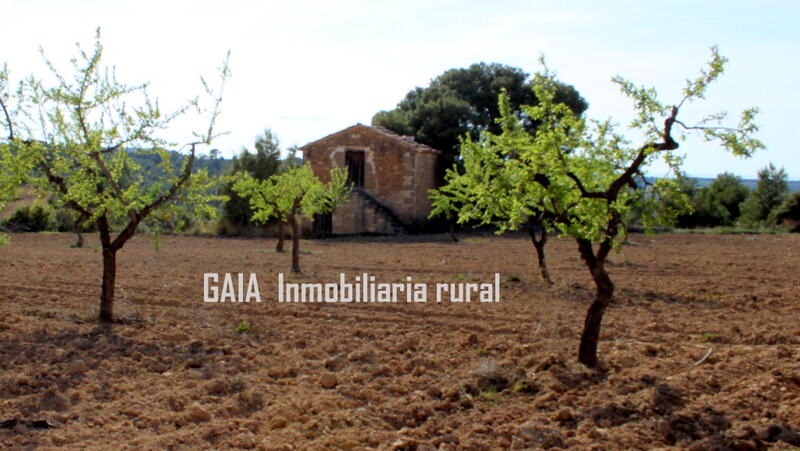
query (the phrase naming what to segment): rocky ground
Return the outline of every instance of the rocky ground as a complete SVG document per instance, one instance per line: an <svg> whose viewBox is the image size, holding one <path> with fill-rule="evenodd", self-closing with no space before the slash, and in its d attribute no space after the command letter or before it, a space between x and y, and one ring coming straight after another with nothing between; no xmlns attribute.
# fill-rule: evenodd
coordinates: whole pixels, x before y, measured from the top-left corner
<svg viewBox="0 0 800 451"><path fill-rule="evenodd" d="M302 241L302 276L286 276L292 282L336 282L341 272L350 277L367 272L379 281L440 283L490 282L495 272L501 275L500 303L277 304L276 275L289 269L289 254L274 254L272 241L163 236L158 253L146 237L137 237L119 253L116 311L121 321L107 329L96 324L101 259L96 237L89 237L86 249L71 249L69 234L17 234L0 255L0 448L252 449L604 449L799 449L800 441L800 235L634 235L609 264L619 297L606 314L600 346L602 368L594 372L575 362L584 313L592 298L592 284L571 240L553 239L548 250L555 286L546 285L539 279L531 243L523 237L468 236L461 244L448 243L445 236ZM203 272L258 274L262 304L203 304Z"/></svg>

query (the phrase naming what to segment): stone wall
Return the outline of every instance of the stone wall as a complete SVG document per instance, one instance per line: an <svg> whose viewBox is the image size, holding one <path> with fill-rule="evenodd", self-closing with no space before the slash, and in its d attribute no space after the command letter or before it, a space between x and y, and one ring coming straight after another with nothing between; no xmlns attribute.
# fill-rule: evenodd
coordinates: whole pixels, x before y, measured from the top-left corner
<svg viewBox="0 0 800 451"><path fill-rule="evenodd" d="M365 152L364 189L386 206L390 207L399 218L407 224L425 221L431 208L427 191L436 187L436 165L439 153L430 148L382 130L360 124L328 136L303 147L304 159L310 163L316 175L326 182L329 178L329 172L332 167L345 167L345 151L352 150ZM391 225L381 218L380 212L371 207L362 199L353 199L333 216L333 233L359 233L363 232L390 233Z"/></svg>

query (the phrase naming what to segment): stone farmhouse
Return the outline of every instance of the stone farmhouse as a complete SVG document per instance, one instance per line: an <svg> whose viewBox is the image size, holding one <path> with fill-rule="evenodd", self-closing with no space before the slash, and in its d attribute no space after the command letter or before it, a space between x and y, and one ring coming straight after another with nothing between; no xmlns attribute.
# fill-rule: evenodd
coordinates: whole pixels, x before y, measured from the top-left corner
<svg viewBox="0 0 800 451"><path fill-rule="evenodd" d="M311 227L316 235L373 233L378 234L400 234L427 221L431 206L428 196L428 190L436 187L436 167L439 151L417 142L411 137L399 135L385 128L357 124L300 147L306 162L310 162L316 175L324 181L329 180L329 170L335 167L348 167L348 178L353 188L350 200L331 215L318 215Z"/></svg>

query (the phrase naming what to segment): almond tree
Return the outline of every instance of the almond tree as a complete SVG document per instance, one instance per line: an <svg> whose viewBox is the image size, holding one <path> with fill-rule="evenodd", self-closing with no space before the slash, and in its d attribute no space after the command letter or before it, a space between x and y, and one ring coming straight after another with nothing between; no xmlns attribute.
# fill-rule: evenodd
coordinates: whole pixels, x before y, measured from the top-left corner
<svg viewBox="0 0 800 451"><path fill-rule="evenodd" d="M274 218L282 222L288 222L292 229L292 272L300 274L299 257L300 223L302 217L312 221L315 214L331 213L349 197L350 189L347 183L347 173L344 167L331 169L329 182L323 183L314 173L309 163L302 166L291 168L266 180L257 180L247 173L239 173L232 189L242 197L248 198L253 212L251 220L256 223L264 224Z"/></svg>
<svg viewBox="0 0 800 451"><path fill-rule="evenodd" d="M691 124L685 123L679 115L695 101L704 99L708 86L722 74L727 60L712 47L712 58L696 79L687 81L680 99L674 104L661 103L654 88L638 87L619 76L612 79L625 95L633 100L636 117L629 126L641 135L641 145L635 146L617 132L611 121L591 121L578 116L564 104L557 101L555 75L546 68L535 77L533 88L540 104L521 107L525 115L539 124L534 133L528 132L512 112L507 95L501 93L500 102L502 131L498 134L484 133L476 140L467 138L462 144L463 174L452 170L447 173L448 185L432 195L456 197L459 222L478 220L497 223L501 230L518 228L543 211L547 216L546 227L573 238L596 287L596 298L587 311L578 354L579 361L592 368L598 365L597 348L603 315L614 296L615 287L605 267L609 253L618 246L625 235L627 218L634 208L642 209L644 226L649 229L654 225L671 222L677 214L688 208L688 199L677 193L675 180L664 178L653 181L644 178L645 169L658 158L662 158L675 176L679 173L683 158L675 152L688 133L697 132L707 141L714 141L735 155L746 157L764 146L751 135L759 129L754 122L757 108L744 109L737 124L724 127L725 113L713 114ZM665 196L670 196L671 202L658 202Z"/></svg>
<svg viewBox="0 0 800 451"><path fill-rule="evenodd" d="M209 193L212 182L204 171L191 171L198 146L209 144L214 137L214 125L220 110L222 88L228 75L227 58L221 69L221 85L215 92L203 80L203 86L210 99L210 108L204 108L197 98L175 113L164 114L156 101L149 98L146 84L130 85L117 81L114 69L101 66L103 51L98 30L93 51L87 52L78 45L78 56L71 60L72 70L64 74L45 58L54 80L52 85L32 75L22 81L15 95L1 97L5 119L2 123L8 133L3 142L30 182L38 191L52 193L63 204L77 212L78 216L96 224L101 242L103 268L99 318L101 322L112 322L118 251L133 237L139 225L152 213L169 213L178 203L191 205L197 214L213 214L216 210L208 203L220 197ZM160 137L175 118L192 110L208 118L209 123L202 133L195 133L194 140L181 148L187 151L180 166L173 165L166 147L173 145ZM160 161L157 183L144 184L144 170L129 157L134 152L159 155Z"/></svg>

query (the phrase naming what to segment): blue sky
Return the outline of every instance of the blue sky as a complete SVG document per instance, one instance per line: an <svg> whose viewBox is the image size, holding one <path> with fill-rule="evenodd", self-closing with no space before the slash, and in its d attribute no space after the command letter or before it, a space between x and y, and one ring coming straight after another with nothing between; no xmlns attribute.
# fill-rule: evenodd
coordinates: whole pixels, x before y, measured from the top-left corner
<svg viewBox="0 0 800 451"><path fill-rule="evenodd" d="M680 148L687 156L684 169L693 176L713 176L725 170L750 179L769 162L785 167L791 179L800 179L800 163L795 146L799 136L794 114L799 104L800 3L769 1L631 1L583 2L412 0L407 2L290 0L279 1L83 0L4 0L0 22L1 61L8 63L14 77L43 72L40 45L55 63L65 67L77 40L89 46L96 27L101 26L107 63L117 66L119 78L132 82L151 81L151 92L172 107L200 92L199 75L211 76L228 49L232 49L231 71L219 127L230 132L212 145L228 156L251 144L255 135L268 126L279 135L284 146L301 145L355 123L368 123L376 111L393 108L409 89L425 85L442 71L482 61L509 64L534 73L541 53L563 81L573 84L590 103L589 116L600 118L612 117L624 125L631 117L629 103L609 81L617 73L639 84L655 86L668 104L678 97L683 80L694 75L709 55L708 47L715 45L731 60L726 74L710 91L706 102L684 110L687 121L721 109L733 113L753 105L761 107L759 136L768 148L749 160L738 159L694 138ZM177 127L172 140L190 141L189 128ZM652 167L651 175L660 175L664 168Z"/></svg>

